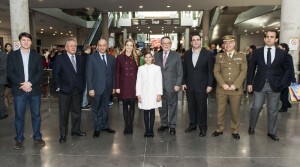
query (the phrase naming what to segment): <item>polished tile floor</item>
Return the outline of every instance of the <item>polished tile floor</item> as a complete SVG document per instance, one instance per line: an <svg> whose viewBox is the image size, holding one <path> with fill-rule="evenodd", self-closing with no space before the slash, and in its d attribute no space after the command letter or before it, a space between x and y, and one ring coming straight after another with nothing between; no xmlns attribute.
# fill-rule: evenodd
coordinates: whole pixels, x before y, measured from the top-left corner
<svg viewBox="0 0 300 167"><path fill-rule="evenodd" d="M233 139L229 131L230 121L230 111L226 115L226 127L223 135L215 138L210 135L216 128L216 107L215 98L211 95L208 101L208 135L202 139L198 135L199 131L194 131L190 133L184 133L184 129L189 125L186 101L179 102L177 134L171 137L168 133L162 134L155 133L154 138L144 138L143 115L141 111L136 111L134 123L134 134L130 136L123 136L123 119L121 107L116 100L110 111L110 115L109 120L112 128L116 130L116 134L101 133L99 138L95 139L92 136L93 130L92 115L91 111L82 111L82 130L87 132L87 137L76 137L68 136L66 143L62 144L58 142L59 135L58 126L58 100L55 96L42 99L42 129L43 137L46 142L46 146L42 148L35 146L31 138L32 135L30 115L27 111L24 149L19 151L13 150L15 132L14 127L14 117L12 104L9 105L10 113L8 118L0 121L0 167L97 167L183 167L291 167L300 166L300 112L296 103L288 113L279 113L277 133L280 138L280 142L275 142L267 137L267 115L265 107L261 114L258 122L255 135L249 136L247 132L250 108L251 104L251 97L247 98L243 96L240 118L240 131L241 139L237 141ZM156 112L155 129L159 127L159 115L157 110Z"/></svg>

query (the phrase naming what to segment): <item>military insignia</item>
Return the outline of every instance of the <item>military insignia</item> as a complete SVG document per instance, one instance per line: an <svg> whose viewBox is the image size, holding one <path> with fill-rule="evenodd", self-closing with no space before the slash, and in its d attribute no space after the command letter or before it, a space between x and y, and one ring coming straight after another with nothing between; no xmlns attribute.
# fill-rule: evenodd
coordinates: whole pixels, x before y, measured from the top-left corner
<svg viewBox="0 0 300 167"><path fill-rule="evenodd" d="M240 57L232 59L235 61L242 60L242 58L238 58Z"/></svg>

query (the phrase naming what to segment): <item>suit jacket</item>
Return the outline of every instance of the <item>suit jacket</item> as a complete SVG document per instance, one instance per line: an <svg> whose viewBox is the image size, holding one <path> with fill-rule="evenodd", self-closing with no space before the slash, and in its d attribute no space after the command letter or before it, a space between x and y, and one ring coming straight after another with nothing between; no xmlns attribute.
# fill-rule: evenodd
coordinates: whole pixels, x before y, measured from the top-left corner
<svg viewBox="0 0 300 167"><path fill-rule="evenodd" d="M2 85L7 84L7 54L4 52L0 51L0 84Z"/></svg>
<svg viewBox="0 0 300 167"><path fill-rule="evenodd" d="M79 92L77 93L83 92L85 87L85 66L84 61L82 56L78 55L76 55L76 65L77 71L74 69L71 61L67 53L59 55L55 57L55 65L53 71L53 75L56 89L60 88L59 89L59 91L63 94L69 95L73 94L73 91L76 87Z"/></svg>
<svg viewBox="0 0 300 167"><path fill-rule="evenodd" d="M212 87L213 85L214 78L213 74L214 62L214 56L211 52L204 49L201 49L195 68L192 61L192 54L193 54L192 50L190 50L186 51L184 55L183 72L183 84L186 84L187 88L187 91L192 92L197 92L206 93L207 86L208 86Z"/></svg>
<svg viewBox="0 0 300 167"><path fill-rule="evenodd" d="M7 65L7 72L8 78L10 81L12 85L12 93L14 96L18 96L24 94L25 92L21 89L19 89L21 83L25 82L24 68L23 63L22 57L20 49L10 53L8 56ZM28 80L32 85L32 90L29 95L37 96L35 95L40 95L40 85L42 77L44 73L42 61L42 57L40 54L30 50L29 58L28 71Z"/></svg>
<svg viewBox="0 0 300 167"><path fill-rule="evenodd" d="M164 89L168 92L175 92L174 87L174 86L178 86L180 87L182 83L183 74L182 63L180 56L177 52L171 51L170 51L166 61L165 68L163 66L163 52L160 52L155 54L155 64L161 67L163 80L163 89Z"/></svg>
<svg viewBox="0 0 300 167"><path fill-rule="evenodd" d="M89 56L87 63L86 73L87 87L88 90L93 90L95 91L95 95L102 95L104 91L106 89L110 92L112 92L112 90L115 86L115 76L114 78L115 72L115 59L112 55L106 54L107 62L107 66L106 66L101 58L99 53L98 52Z"/></svg>
<svg viewBox="0 0 300 167"><path fill-rule="evenodd" d="M270 67L267 66L264 59L264 47L263 47L254 51L252 60L251 61L249 65L249 68L247 78L247 85L253 85L253 90L256 91L261 91L263 88L267 78L268 78L269 83L271 88L274 92L280 92L286 86L288 78L290 75L291 71L290 71L292 67L288 59L287 53L283 50L276 48L275 54L275 58L272 63ZM257 67L257 71L254 77L254 74Z"/></svg>
<svg viewBox="0 0 300 167"><path fill-rule="evenodd" d="M293 58L289 53L288 55L288 59L289 63L292 67L290 71L291 72L288 78L287 83L287 87L290 86L291 83L296 83L295 73L294 70Z"/></svg>

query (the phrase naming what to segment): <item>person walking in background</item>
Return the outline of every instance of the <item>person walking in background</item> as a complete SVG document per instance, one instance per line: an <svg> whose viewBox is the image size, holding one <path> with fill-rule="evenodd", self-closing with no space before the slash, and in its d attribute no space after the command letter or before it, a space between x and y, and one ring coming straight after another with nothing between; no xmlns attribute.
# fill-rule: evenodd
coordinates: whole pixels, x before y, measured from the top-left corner
<svg viewBox="0 0 300 167"><path fill-rule="evenodd" d="M162 87L162 76L160 67L151 63L153 63L154 56L149 52L146 52L144 56L145 64L145 65L139 67L137 76L136 89L136 95L138 98L138 108L144 110L144 118L145 128L146 130L144 134L144 137L153 137L154 135L153 129L155 118L155 108L161 107L162 105L161 100L161 96L163 92Z"/></svg>
<svg viewBox="0 0 300 167"><path fill-rule="evenodd" d="M250 62L247 77L248 92L254 91L254 96L253 103L250 114L249 128L248 131L249 135L254 135L255 131L256 124L266 98L267 98L268 124L268 131L267 136L275 141L280 141L276 134L277 115L278 111L278 107L281 91L286 87L288 78L291 73L291 69L292 67L288 56L286 51L280 49L275 47L275 44L278 40L278 32L274 30L270 30L265 33L264 38L265 46L256 50L253 55L253 58Z"/></svg>
<svg viewBox="0 0 300 167"><path fill-rule="evenodd" d="M25 139L24 135L25 123L25 114L27 103L29 103L31 115L31 120L33 132L33 136L34 144L44 147L45 143L40 132L41 122L40 108L41 102L41 96L40 83L44 72L42 64L42 59L41 55L35 52L30 49L32 42L32 35L26 32L19 33L19 37L21 48L9 54L7 64L7 70L8 78L12 84L12 91L14 98L15 120L16 136L15 138L16 142L14 146L15 149L18 150L23 148L23 143Z"/></svg>
<svg viewBox="0 0 300 167"><path fill-rule="evenodd" d="M12 100L11 87L11 83L8 79L7 81L7 85L6 83L5 88L4 94L5 102L7 105L12 103L13 99ZM9 54L10 52L11 54L13 47L12 49L12 45L10 43L6 43L5 46L5 52L8 56Z"/></svg>
<svg viewBox="0 0 300 167"><path fill-rule="evenodd" d="M69 114L71 111L71 136L87 136L86 132L81 131L80 127L81 125L81 112L82 96L85 86L85 65L82 56L76 55L77 47L77 41L73 39L68 39L65 44L66 53L60 55L56 57L55 62L55 67L53 73L55 83L55 87L59 94L59 125L60 135L59 142L62 143L66 142L66 138L68 131Z"/></svg>
<svg viewBox="0 0 300 167"><path fill-rule="evenodd" d="M119 95L119 100L122 100L123 106L123 115L125 124L124 133L125 134L132 134L133 132L133 123L135 112L136 91L135 88L137 75L138 65L138 56L136 52L136 47L134 42L132 39L128 39L127 41L126 39L125 45L121 54L117 56L116 60L115 73L115 87L116 91Z"/></svg>
<svg viewBox="0 0 300 167"><path fill-rule="evenodd" d="M291 72L287 80L287 84L285 88L281 91L280 99L282 103L281 110L280 108L279 112L287 112L289 107L290 109L291 107L291 103L289 102L288 91L288 86L290 86L290 84L295 84L296 82L295 74L294 70L293 57L289 54L287 54L289 63L292 68L291 68L290 72ZM289 47L286 43L282 43L278 45L278 48L283 50L289 53Z"/></svg>
<svg viewBox="0 0 300 167"><path fill-rule="evenodd" d="M247 72L247 62L245 53L237 52L235 49L235 37L231 35L227 35L222 38L225 45L225 53L219 53L216 57L214 68L214 75L216 79L217 83L216 93L217 111L217 130L213 132L212 136L215 137L223 134L224 126L224 120L227 103L229 102L231 110L231 129L232 137L236 140L240 140L240 135L238 134L239 128L239 117L241 101L241 97L243 93L243 82L246 76Z"/></svg>
<svg viewBox="0 0 300 167"><path fill-rule="evenodd" d="M202 137L206 136L207 128L207 100L208 94L212 89L214 78L213 74L214 58L211 52L206 50L207 49L202 49L201 42L201 38L199 34L195 34L191 36L191 41L192 49L185 52L184 56L183 71L183 82L182 89L186 91L187 98L188 104L188 110L190 122L189 127L184 131L187 133L197 129L197 124L200 131L199 136Z"/></svg>
<svg viewBox="0 0 300 167"><path fill-rule="evenodd" d="M86 80L85 82L85 88L83 94L81 109L84 110L90 110L90 105L88 100L87 89ZM91 53L91 47L89 45L85 45L83 48L83 54L82 52L83 62L86 67L86 63L88 58Z"/></svg>
<svg viewBox="0 0 300 167"><path fill-rule="evenodd" d="M114 93L114 89L115 80L114 82L115 68L115 58L112 56L107 54L106 52L108 45L106 39L100 39L97 44L97 49L98 51L89 56L87 62L86 73L87 87L89 94L93 99L92 107L94 124L94 130L93 137L98 138L100 134L100 131L105 131L109 133L115 133L116 131L110 128L108 122L109 99L110 93Z"/></svg>
<svg viewBox="0 0 300 167"><path fill-rule="evenodd" d="M161 125L158 129L158 132L164 132L170 128L169 134L173 135L177 134L176 133L177 112L178 98L178 93L180 89L182 82L183 75L182 62L179 53L172 51L171 50L172 43L170 37L164 36L161 40L162 50L155 54L155 64L161 67L162 74L163 80L163 88L162 105L159 109L161 120Z"/></svg>

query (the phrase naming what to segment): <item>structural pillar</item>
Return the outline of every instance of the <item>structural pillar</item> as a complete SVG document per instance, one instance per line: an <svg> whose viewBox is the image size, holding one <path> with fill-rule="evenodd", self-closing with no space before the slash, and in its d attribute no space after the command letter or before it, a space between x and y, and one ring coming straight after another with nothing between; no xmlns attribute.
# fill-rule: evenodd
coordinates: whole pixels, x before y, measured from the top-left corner
<svg viewBox="0 0 300 167"><path fill-rule="evenodd" d="M185 49L186 51L189 50L190 44L190 38L189 40L190 34L190 28L186 28L185 31Z"/></svg>
<svg viewBox="0 0 300 167"><path fill-rule="evenodd" d="M127 29L125 27L123 30L123 44L124 46L127 39Z"/></svg>
<svg viewBox="0 0 300 167"><path fill-rule="evenodd" d="M209 14L210 11L208 10L204 10L203 13L203 22L202 26L203 24L202 30L203 28L203 38L202 42L203 40L202 46L205 47L209 46L209 16L210 12Z"/></svg>
<svg viewBox="0 0 300 167"><path fill-rule="evenodd" d="M235 44L236 42L235 46L237 51L241 51L240 44L240 35L238 33L238 27L234 27L233 32L233 36L235 36Z"/></svg>
<svg viewBox="0 0 300 167"><path fill-rule="evenodd" d="M103 24L102 29L102 39L105 39L107 42L109 38L108 21L108 12L102 12L102 24L103 22L102 26Z"/></svg>
<svg viewBox="0 0 300 167"><path fill-rule="evenodd" d="M299 0L282 0L281 7L281 17L280 38L280 43L286 43L288 44L290 49L289 53L292 55L295 72L297 80L299 80L298 76L299 72L299 53L300 25L300 21L299 23L300 17L300 12L299 8L300 2Z"/></svg>
<svg viewBox="0 0 300 167"><path fill-rule="evenodd" d="M37 51L37 38L36 31L37 33L36 26L36 15L35 11L31 10L30 13L30 29L32 37L32 49Z"/></svg>
<svg viewBox="0 0 300 167"><path fill-rule="evenodd" d="M18 37L21 32L26 32L30 33L29 22L29 13L28 0L11 0L9 1L10 5L10 10L11 28L12 39L14 50L15 48L15 42L17 42L19 41Z"/></svg>

